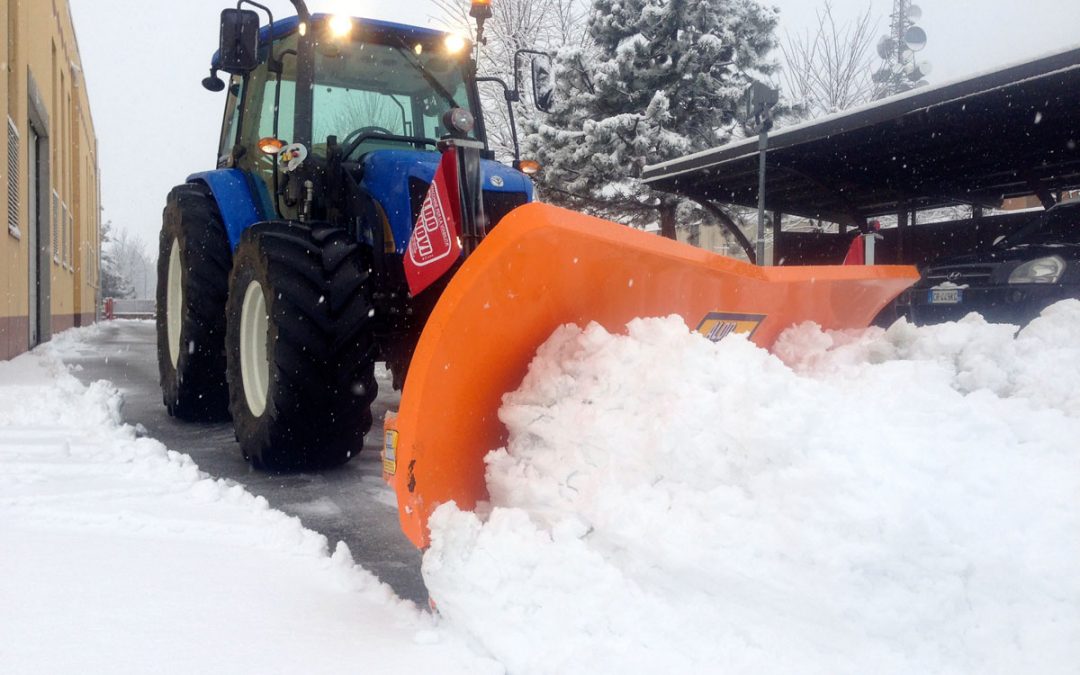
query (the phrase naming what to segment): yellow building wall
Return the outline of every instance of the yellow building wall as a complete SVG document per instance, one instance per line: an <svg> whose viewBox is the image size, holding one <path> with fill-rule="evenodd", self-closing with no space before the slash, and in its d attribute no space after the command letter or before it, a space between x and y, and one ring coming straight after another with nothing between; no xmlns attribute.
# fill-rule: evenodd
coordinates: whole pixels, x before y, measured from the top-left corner
<svg viewBox="0 0 1080 675"><path fill-rule="evenodd" d="M0 89L0 137L0 283L0 359L14 356L58 331L94 320L99 289L100 223L97 146L80 56L67 0L0 0L4 30L0 31L3 85ZM38 212L41 219L42 272L47 276L48 300L37 313L32 306L30 268L33 213ZM31 203L31 184L36 169L30 165L31 118L40 119L46 128L37 128L47 146L48 175L47 185L38 181L39 191L46 195L44 202ZM31 79L35 85L38 105L30 106ZM31 335L31 314L36 315L37 335Z"/></svg>

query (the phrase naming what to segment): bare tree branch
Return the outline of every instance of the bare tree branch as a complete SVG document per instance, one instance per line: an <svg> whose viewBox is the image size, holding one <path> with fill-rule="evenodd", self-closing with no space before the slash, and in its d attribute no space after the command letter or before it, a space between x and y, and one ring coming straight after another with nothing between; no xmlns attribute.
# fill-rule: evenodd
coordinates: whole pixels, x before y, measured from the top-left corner
<svg viewBox="0 0 1080 675"><path fill-rule="evenodd" d="M826 0L822 9L818 10L816 29L800 34L787 33L781 44L785 65L783 72L784 85L793 103L804 110L805 116L812 118L853 107L872 100L874 93L874 84L871 78L873 67L871 49L879 21L874 18L870 8L850 22L838 23L830 2Z"/></svg>
<svg viewBox="0 0 1080 675"><path fill-rule="evenodd" d="M513 56L518 49L534 49L551 52L568 45L581 46L588 42L584 17L589 5L588 0L502 0L492 5L494 15L485 25L486 45L480 45L478 67L479 75L499 77L514 87ZM509 116L505 99L496 84L481 86L481 98L489 143L494 150L505 158L511 155L513 146L509 125ZM475 37L475 23L469 16L470 0L434 0L438 13L436 18L448 29ZM528 72L522 72L522 102L515 106L515 115L520 122L535 114L533 106L527 104L532 90L526 85Z"/></svg>

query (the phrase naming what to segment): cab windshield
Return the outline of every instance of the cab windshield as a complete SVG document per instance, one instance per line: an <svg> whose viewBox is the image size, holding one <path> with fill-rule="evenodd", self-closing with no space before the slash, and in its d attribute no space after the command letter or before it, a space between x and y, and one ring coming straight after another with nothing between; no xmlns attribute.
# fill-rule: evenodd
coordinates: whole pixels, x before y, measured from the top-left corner
<svg viewBox="0 0 1080 675"><path fill-rule="evenodd" d="M472 111L464 74L465 55L448 56L439 45L410 45L391 39L385 42L317 40L314 78L312 139L315 152L325 152L326 139L333 134L343 146L363 135L372 135L360 144L352 156L381 147L410 147L415 144L405 141L394 141L377 137L391 135L435 141L447 133L442 124L442 115L455 106Z"/></svg>

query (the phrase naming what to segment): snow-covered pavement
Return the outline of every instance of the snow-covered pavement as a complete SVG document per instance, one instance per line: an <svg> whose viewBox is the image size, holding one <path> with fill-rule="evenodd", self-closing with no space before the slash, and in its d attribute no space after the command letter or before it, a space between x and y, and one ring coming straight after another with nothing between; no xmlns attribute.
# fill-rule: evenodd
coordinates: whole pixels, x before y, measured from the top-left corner
<svg viewBox="0 0 1080 675"><path fill-rule="evenodd" d="M329 552L326 539L233 484L204 476L191 461L119 422L120 396L108 382L84 386L68 373L57 355L89 329L65 333L41 350L0 364L0 616L0 673L252 673L423 672L498 673L503 668L469 648L431 615L398 598L369 573L354 565L346 547Z"/></svg>
<svg viewBox="0 0 1080 675"><path fill-rule="evenodd" d="M88 385L100 379L111 381L123 396L122 418L173 450L190 456L201 470L215 477L233 480L255 495L264 497L273 508L301 518L305 526L327 536L331 544L342 540L349 546L355 561L390 586L401 597L425 606L429 598L420 573L421 555L399 529L395 495L382 479L381 436L377 431L366 436L364 449L347 464L329 471L288 474L272 474L252 469L242 457L231 423L189 423L169 416L162 403L156 354L156 329L153 321L106 321L80 341L66 341L61 356L79 381ZM380 367L375 371L379 382L379 394L373 405L374 419L382 419L387 409L396 409L400 398L390 385L389 375Z"/></svg>
<svg viewBox="0 0 1080 675"><path fill-rule="evenodd" d="M510 431L510 443L487 458L492 504L475 515L444 505L433 520L433 546L424 556L424 576L441 616L400 600L339 548L234 483L208 478L189 460L119 422L119 394L108 382L82 386L62 362L94 328L67 332L45 347L0 367L0 672L509 673L1077 673L1080 660L1080 398L1080 302L1064 301L1021 332L971 317L959 323L831 335L807 325L786 332L772 355L735 336L712 344L674 319L636 320L625 337L598 328L562 328L541 348L522 387L508 395L500 415Z"/></svg>

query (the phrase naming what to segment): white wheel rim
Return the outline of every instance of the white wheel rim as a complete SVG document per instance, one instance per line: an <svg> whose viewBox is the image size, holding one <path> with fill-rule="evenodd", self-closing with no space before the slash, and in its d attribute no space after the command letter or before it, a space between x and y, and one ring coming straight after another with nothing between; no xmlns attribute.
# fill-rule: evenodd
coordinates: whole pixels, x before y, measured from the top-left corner
<svg viewBox="0 0 1080 675"><path fill-rule="evenodd" d="M264 293L258 281L253 280L249 284L244 294L240 322L240 360L242 381L246 402L251 413L256 417L261 416L265 410L267 401L269 382L269 364L267 352L268 334L268 318Z"/></svg>
<svg viewBox="0 0 1080 675"><path fill-rule="evenodd" d="M170 358L174 369L177 367L180 353L180 347L183 307L182 269L178 240L174 238L172 243L168 265L166 311L167 337Z"/></svg>

